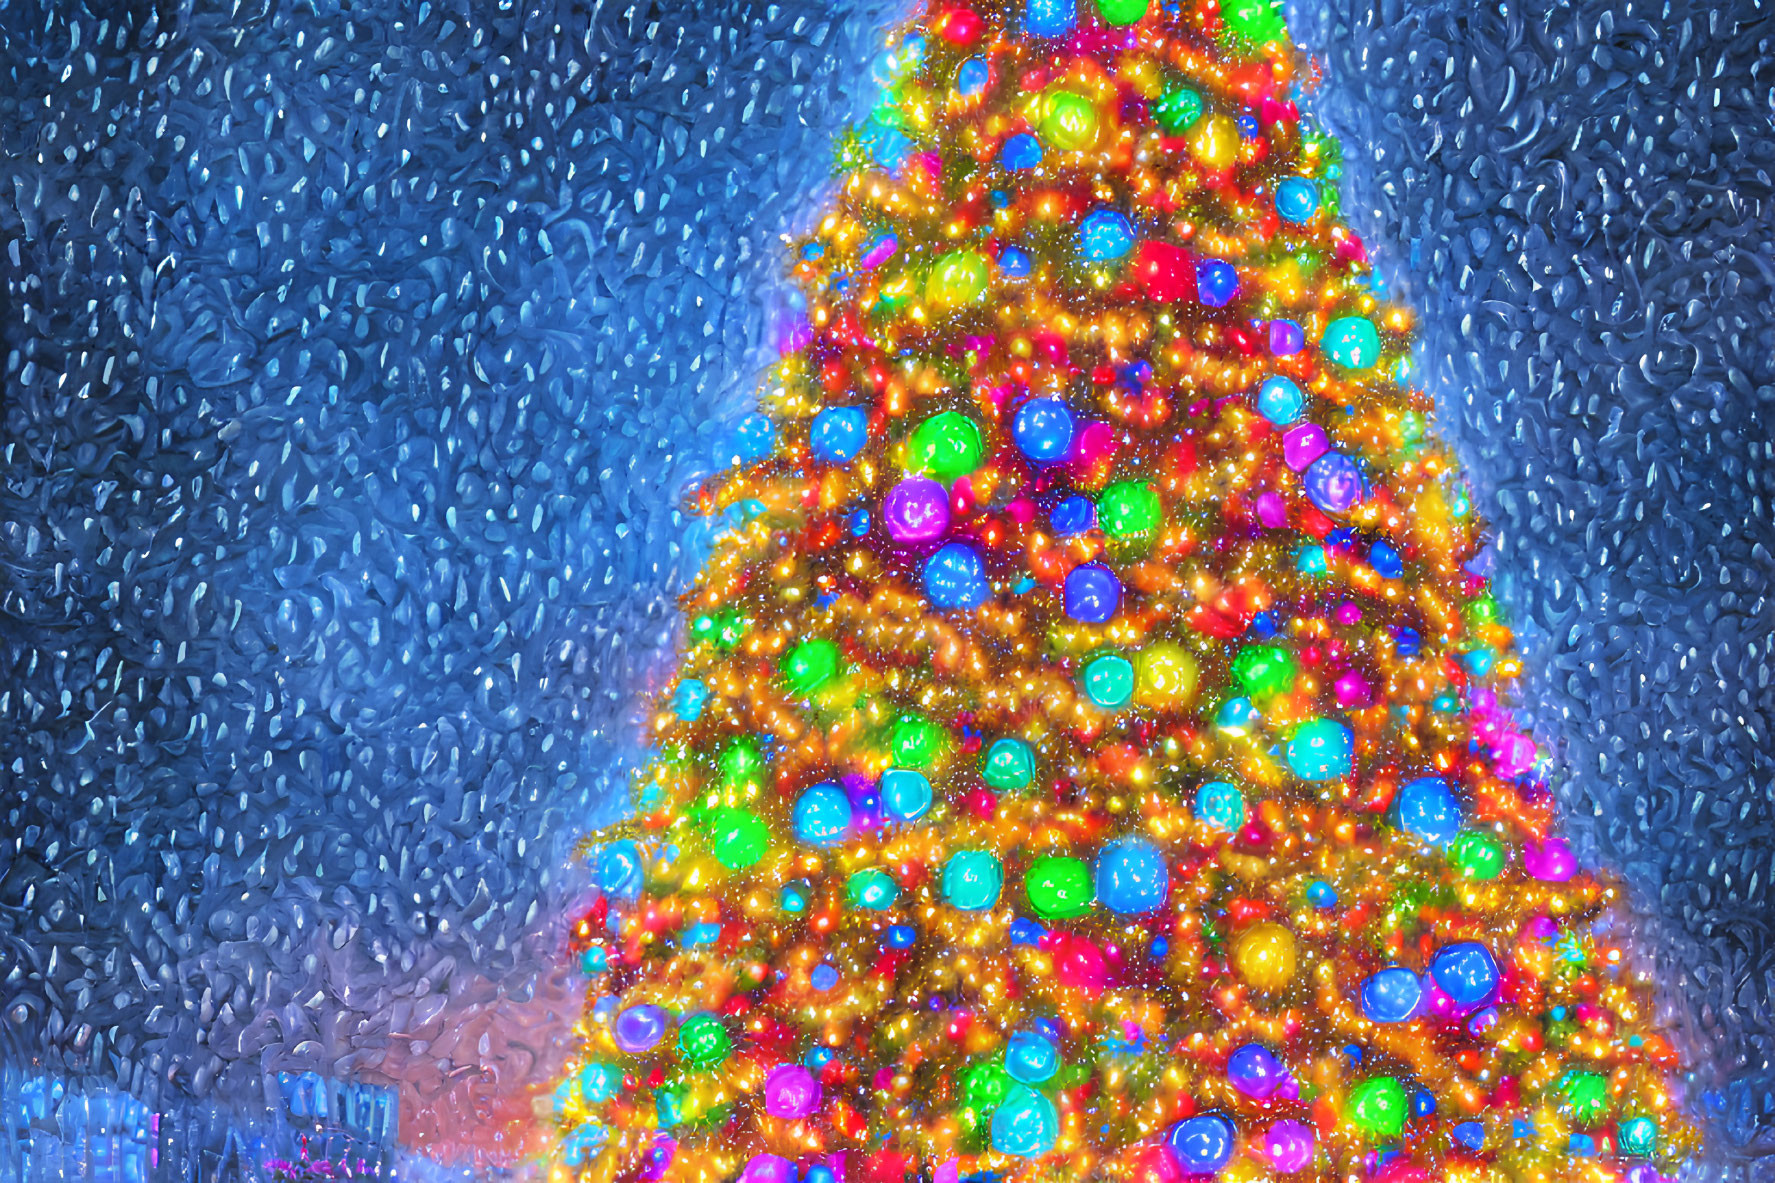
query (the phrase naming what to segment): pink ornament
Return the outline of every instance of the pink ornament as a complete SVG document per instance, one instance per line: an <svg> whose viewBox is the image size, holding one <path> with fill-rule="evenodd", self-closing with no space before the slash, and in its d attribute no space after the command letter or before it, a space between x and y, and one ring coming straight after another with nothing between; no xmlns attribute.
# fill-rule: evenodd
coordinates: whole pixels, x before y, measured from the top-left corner
<svg viewBox="0 0 1775 1183"><path fill-rule="evenodd" d="M1372 690L1367 680L1359 673L1351 671L1339 677L1334 684L1334 694L1339 705L1346 708L1353 708L1366 705L1371 701Z"/></svg>
<svg viewBox="0 0 1775 1183"><path fill-rule="evenodd" d="M765 1082L765 1109L771 1116L789 1119L798 1119L808 1116L819 1106L822 1093L820 1084L806 1068L798 1064L785 1064L773 1070Z"/></svg>
<svg viewBox="0 0 1775 1183"><path fill-rule="evenodd" d="M1526 841L1523 849L1524 867L1532 877L1545 882L1566 882L1576 873L1577 863L1568 843L1562 838L1554 837L1543 843Z"/></svg>
<svg viewBox="0 0 1775 1183"><path fill-rule="evenodd" d="M1503 777L1512 778L1525 774L1532 768L1537 752L1536 746L1532 739L1518 732L1511 732L1504 735L1496 745L1493 758L1494 768Z"/></svg>
<svg viewBox="0 0 1775 1183"><path fill-rule="evenodd" d="M1286 504L1280 495L1272 490L1266 490L1256 498L1255 506L1259 522L1267 529L1275 530L1287 528L1288 523L1288 514Z"/></svg>

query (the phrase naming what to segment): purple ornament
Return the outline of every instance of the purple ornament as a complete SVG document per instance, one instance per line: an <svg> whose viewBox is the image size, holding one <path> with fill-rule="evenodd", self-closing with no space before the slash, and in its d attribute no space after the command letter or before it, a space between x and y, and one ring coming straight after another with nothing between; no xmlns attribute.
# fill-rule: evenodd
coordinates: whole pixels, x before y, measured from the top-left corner
<svg viewBox="0 0 1775 1183"><path fill-rule="evenodd" d="M819 1105L822 1092L820 1084L806 1068L798 1064L785 1064L772 1071L765 1083L765 1108L771 1116L790 1119L799 1119L811 1114Z"/></svg>
<svg viewBox="0 0 1775 1183"><path fill-rule="evenodd" d="M1283 1119L1273 1123L1265 1133L1263 1141L1263 1154L1273 1167L1282 1172L1301 1171L1311 1163L1314 1151L1314 1135L1311 1127L1297 1120Z"/></svg>
<svg viewBox="0 0 1775 1183"><path fill-rule="evenodd" d="M1268 1049L1258 1044L1247 1044L1235 1050L1228 1058L1227 1075L1233 1086L1246 1096L1258 1099L1267 1099L1276 1091L1287 1074L1285 1068Z"/></svg>
<svg viewBox="0 0 1775 1183"><path fill-rule="evenodd" d="M1349 457L1339 452L1331 451L1322 455L1309 466L1304 477L1308 497L1323 513L1340 514L1347 512L1362 496L1362 481L1359 469Z"/></svg>
<svg viewBox="0 0 1775 1183"><path fill-rule="evenodd" d="M1329 443L1324 428L1315 423L1303 423L1283 433L1284 458L1289 468L1298 473L1304 470L1329 450Z"/></svg>
<svg viewBox="0 0 1775 1183"><path fill-rule="evenodd" d="M630 1054L637 1054L650 1050L660 1042L666 1032L667 1016L663 1009L653 1004L641 1004L627 1008L618 1014L612 1028L612 1038L619 1049Z"/></svg>
<svg viewBox="0 0 1775 1183"><path fill-rule="evenodd" d="M1273 320L1268 325L1270 351L1276 356L1287 356L1298 353L1304 348L1305 340L1304 329L1297 323L1290 320Z"/></svg>
<svg viewBox="0 0 1775 1183"><path fill-rule="evenodd" d="M774 1154L758 1153L750 1159L739 1177L738 1183L794 1183L795 1175L795 1167L787 1160Z"/></svg>
<svg viewBox="0 0 1775 1183"><path fill-rule="evenodd" d="M910 477L896 484L885 496L881 513L890 537L902 544L928 542L943 537L949 526L949 509L947 492L939 482L926 477Z"/></svg>

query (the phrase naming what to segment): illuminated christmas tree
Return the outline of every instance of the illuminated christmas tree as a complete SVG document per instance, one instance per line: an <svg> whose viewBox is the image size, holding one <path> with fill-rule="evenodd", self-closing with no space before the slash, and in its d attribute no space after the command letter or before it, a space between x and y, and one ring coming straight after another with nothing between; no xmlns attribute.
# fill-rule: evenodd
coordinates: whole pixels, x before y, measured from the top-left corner
<svg viewBox="0 0 1775 1183"><path fill-rule="evenodd" d="M1410 387L1407 311L1378 299L1361 243L1338 219L1338 145L1299 118L1296 57L1279 14L1262 0L1095 0L941 3L892 40L885 101L842 145L839 196L794 263L808 312L748 433L753 456L701 491L702 509L733 521L686 602L687 651L658 715L632 821L589 849L604 894L576 929L591 983L576 1065L556 1094L559 1177L780 1183L1099 1179L1657 1180L1692 1152L1669 1042L1649 1027L1649 996L1596 926L1614 897L1557 838L1545 767L1497 698L1519 669L1510 631L1472 563L1482 536L1452 459L1427 431L1428 397Z"/></svg>

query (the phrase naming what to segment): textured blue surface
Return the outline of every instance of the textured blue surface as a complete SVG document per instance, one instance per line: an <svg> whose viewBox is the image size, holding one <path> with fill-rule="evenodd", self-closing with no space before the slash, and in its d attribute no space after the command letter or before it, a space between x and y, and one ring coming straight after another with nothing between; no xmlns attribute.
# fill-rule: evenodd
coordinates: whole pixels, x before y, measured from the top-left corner
<svg viewBox="0 0 1775 1183"><path fill-rule="evenodd" d="M408 1141L429 1147L496 1124L517 1084L544 1072L574 997L552 931L576 885L563 860L574 831L611 811L641 689L669 651L669 596L693 564L700 538L675 510L683 483L727 458L770 341L777 236L806 215L838 128L870 100L867 66L889 5L290 2L0 3L0 1000L5 1059L112 1082L168 1114L224 1104L276 1113L278 1071L395 1085ZM1528 19L1512 5L1332 3L1293 16L1326 70L1313 105L1347 143L1345 210L1421 321L1423 365L1499 535L1494 572L1526 635L1539 734L1556 744L1579 848L1625 871L1704 1064L1699 1088L1717 1090L1718 1163L1749 1179L1774 1173L1775 769L1771 767L1769 405L1775 386L1773 23L1761 7L1579 3Z"/></svg>

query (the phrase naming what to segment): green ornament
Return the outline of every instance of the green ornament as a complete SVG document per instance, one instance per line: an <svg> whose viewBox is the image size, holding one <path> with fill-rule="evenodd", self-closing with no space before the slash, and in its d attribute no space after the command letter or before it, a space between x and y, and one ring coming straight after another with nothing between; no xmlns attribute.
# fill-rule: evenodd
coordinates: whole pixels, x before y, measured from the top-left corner
<svg viewBox="0 0 1775 1183"><path fill-rule="evenodd" d="M771 844L771 836L768 827L757 815L744 808L724 807L714 811L708 822L712 850L717 860L728 870L742 870L755 864L764 857Z"/></svg>
<svg viewBox="0 0 1775 1183"><path fill-rule="evenodd" d="M1034 779L1035 767L1033 751L1027 743L1013 738L1000 738L989 747L982 768L982 778L989 787L1002 791L1016 791L1028 787Z"/></svg>
<svg viewBox="0 0 1775 1183"><path fill-rule="evenodd" d="M946 739L944 731L931 721L915 715L905 715L895 722L891 736L891 744L896 766L915 769L928 767L942 752Z"/></svg>
<svg viewBox="0 0 1775 1183"><path fill-rule="evenodd" d="M1105 22L1113 26L1126 26L1136 23L1146 16L1148 8L1148 0L1096 0L1098 11Z"/></svg>
<svg viewBox="0 0 1775 1183"><path fill-rule="evenodd" d="M1265 698L1286 692L1292 687L1296 672L1294 660L1288 651L1279 647L1264 645L1248 645L1241 650L1233 662L1232 671L1247 696L1254 699Z"/></svg>
<svg viewBox="0 0 1775 1183"><path fill-rule="evenodd" d="M722 783L727 788L761 785L764 781L766 764L754 741L744 736L736 739L725 748L719 760Z"/></svg>
<svg viewBox="0 0 1775 1183"><path fill-rule="evenodd" d="M1080 859L1051 855L1039 857L1032 862L1025 875L1025 891L1037 915L1045 919L1069 919L1084 915L1089 912L1094 900L1093 876L1088 865Z"/></svg>
<svg viewBox="0 0 1775 1183"><path fill-rule="evenodd" d="M1621 1155L1633 1157L1652 1157L1657 1153L1658 1139L1660 1131L1657 1120L1648 1116L1637 1116L1621 1122L1618 1128L1618 1144Z"/></svg>
<svg viewBox="0 0 1775 1183"><path fill-rule="evenodd" d="M1275 0L1225 0L1220 10L1225 29L1231 35L1255 43L1265 43L1284 39L1287 34L1286 21L1280 4Z"/></svg>
<svg viewBox="0 0 1775 1183"><path fill-rule="evenodd" d="M999 1063L987 1061L971 1066L964 1074L962 1080L962 1097L965 1106L983 1114L989 1112L1001 1104L1013 1083L1011 1077Z"/></svg>
<svg viewBox="0 0 1775 1183"><path fill-rule="evenodd" d="M1099 116L1095 103L1089 98L1067 90L1054 90L1047 94L1038 128L1041 138L1054 147L1063 151L1074 151L1089 148L1097 140Z"/></svg>
<svg viewBox="0 0 1775 1183"><path fill-rule="evenodd" d="M906 452L906 467L909 472L926 473L940 480L952 481L973 471L982 462L983 446L979 425L970 417L958 411L948 411L928 418L915 429L908 438Z"/></svg>
<svg viewBox="0 0 1775 1183"><path fill-rule="evenodd" d="M1453 864L1469 879L1488 881L1497 877L1504 870L1505 854L1501 844L1492 836L1472 831L1464 831L1457 836L1449 848L1449 856Z"/></svg>
<svg viewBox="0 0 1775 1183"><path fill-rule="evenodd" d="M687 1063L698 1068L707 1068L720 1064L728 1057L731 1046L729 1034L718 1017L706 1013L693 1016L680 1025L677 1044L680 1058Z"/></svg>
<svg viewBox="0 0 1775 1183"><path fill-rule="evenodd" d="M945 865L942 878L942 889L944 896L952 906L965 911L986 911L997 903L1003 885L1003 870L999 859L989 852L965 850L954 853Z"/></svg>
<svg viewBox="0 0 1775 1183"><path fill-rule="evenodd" d="M1479 596L1467 604L1463 612L1470 626L1475 627L1499 623L1501 619L1501 611L1495 599L1490 594Z"/></svg>
<svg viewBox="0 0 1775 1183"><path fill-rule="evenodd" d="M985 256L970 250L948 252L937 259L926 279L925 294L927 301L941 310L950 311L979 301L988 289L990 274Z"/></svg>
<svg viewBox="0 0 1775 1183"><path fill-rule="evenodd" d="M1149 535L1163 523L1162 503L1156 490L1145 482L1127 481L1111 484L1098 498L1098 521L1105 533L1114 538L1125 538Z"/></svg>
<svg viewBox="0 0 1775 1183"><path fill-rule="evenodd" d="M1353 316L1336 319L1326 326L1322 341L1322 351L1336 363L1347 369L1368 369L1380 360L1380 343L1378 333L1373 323L1366 318Z"/></svg>
<svg viewBox="0 0 1775 1183"><path fill-rule="evenodd" d="M1155 106L1154 114L1162 129L1169 135L1179 135L1191 128L1204 114L1204 98L1195 90L1186 86L1178 86L1167 90Z"/></svg>
<svg viewBox="0 0 1775 1183"><path fill-rule="evenodd" d="M841 668L841 652L836 642L819 638L802 641L780 660L779 668L791 692L799 696L813 693L837 676Z"/></svg>
<svg viewBox="0 0 1775 1183"><path fill-rule="evenodd" d="M1563 1108L1570 1117L1581 1125L1590 1126L1596 1125L1606 1117L1609 1105L1607 1078L1598 1072L1569 1071L1560 1078L1557 1086L1563 1098Z"/></svg>
<svg viewBox="0 0 1775 1183"><path fill-rule="evenodd" d="M1390 1077L1378 1077L1363 1082L1350 1092L1346 1109L1349 1120L1372 1140L1383 1141L1396 1139L1401 1135L1408 1112L1408 1105L1405 1091L1398 1081Z"/></svg>
<svg viewBox="0 0 1775 1183"><path fill-rule="evenodd" d="M853 873L847 883L847 895L851 906L865 910L880 911L889 908L897 899L899 892L898 885L889 874L879 868L870 868Z"/></svg>
<svg viewBox="0 0 1775 1183"><path fill-rule="evenodd" d="M1103 654L1086 663L1083 672L1083 687L1088 698L1098 707L1108 710L1118 709L1131 701L1134 685L1134 666L1128 659L1118 654Z"/></svg>

